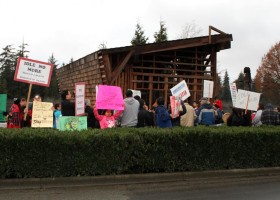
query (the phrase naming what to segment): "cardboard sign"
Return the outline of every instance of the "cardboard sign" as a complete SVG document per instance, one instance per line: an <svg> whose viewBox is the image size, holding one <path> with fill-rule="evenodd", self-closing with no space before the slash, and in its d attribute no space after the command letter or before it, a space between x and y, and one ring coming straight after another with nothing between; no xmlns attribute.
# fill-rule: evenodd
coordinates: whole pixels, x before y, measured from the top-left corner
<svg viewBox="0 0 280 200"><path fill-rule="evenodd" d="M32 116L31 127L53 127L53 103L47 102L42 102L34 101L33 103Z"/></svg>
<svg viewBox="0 0 280 200"><path fill-rule="evenodd" d="M190 96L191 96L187 85L185 81L186 80L183 80L172 88L170 89L173 96L180 97L183 101L189 97Z"/></svg>
<svg viewBox="0 0 280 200"><path fill-rule="evenodd" d="M171 117L174 118L178 117L179 115L179 113L181 105L181 99L180 97L170 96L171 113Z"/></svg>
<svg viewBox="0 0 280 200"><path fill-rule="evenodd" d="M63 116L59 118L59 130L62 131L77 131L86 130L87 128L87 117L85 116L80 117L76 116Z"/></svg>
<svg viewBox="0 0 280 200"><path fill-rule="evenodd" d="M133 97L135 97L137 94L141 99L141 91L139 90L134 90L130 89L133 93Z"/></svg>
<svg viewBox="0 0 280 200"><path fill-rule="evenodd" d="M120 87L116 86L99 85L98 88L98 93L96 101L96 108L99 109L103 109L120 110L124 110L124 101L121 89Z"/></svg>
<svg viewBox="0 0 280 200"><path fill-rule="evenodd" d="M212 81L204 80L203 96L203 97L212 98L213 98L213 92L214 82Z"/></svg>
<svg viewBox="0 0 280 200"><path fill-rule="evenodd" d="M84 115L85 113L85 83L76 83L75 86L75 116L77 116Z"/></svg>
<svg viewBox="0 0 280 200"><path fill-rule="evenodd" d="M237 108L239 108L249 110L257 111L259 103L260 97L260 93L257 93L244 90L239 89L237 95L235 106Z"/></svg>
<svg viewBox="0 0 280 200"><path fill-rule="evenodd" d="M34 60L29 59L25 58L19 58L17 64L16 71L14 77L14 81L24 82L32 84L44 86L49 87L51 78L53 65L52 64Z"/></svg>
<svg viewBox="0 0 280 200"><path fill-rule="evenodd" d="M230 89L232 101L233 107L235 107L237 95L237 90L236 83L230 83Z"/></svg>

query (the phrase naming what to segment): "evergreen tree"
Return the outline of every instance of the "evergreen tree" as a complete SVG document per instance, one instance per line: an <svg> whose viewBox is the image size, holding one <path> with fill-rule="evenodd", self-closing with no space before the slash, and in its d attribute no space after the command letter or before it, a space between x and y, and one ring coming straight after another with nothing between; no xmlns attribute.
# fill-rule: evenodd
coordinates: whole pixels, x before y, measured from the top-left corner
<svg viewBox="0 0 280 200"><path fill-rule="evenodd" d="M8 94L8 98L10 98L14 97L15 93L14 82L14 75L16 63L16 58L17 58L13 47L12 49L12 45L7 45L4 49L3 47L3 51L0 55L0 93L4 93Z"/></svg>
<svg viewBox="0 0 280 200"><path fill-rule="evenodd" d="M165 23L162 21L160 21L160 28L159 32L155 32L154 36L155 40L156 43L161 42L167 41L168 40L167 33L167 28L165 27Z"/></svg>
<svg viewBox="0 0 280 200"><path fill-rule="evenodd" d="M240 72L238 78L234 81L236 84L237 89L241 89L244 90L244 84L245 86L244 80L244 76L245 78L244 73Z"/></svg>
<svg viewBox="0 0 280 200"><path fill-rule="evenodd" d="M22 97L27 97L29 86L29 84L17 81L14 82L14 87L16 88L16 92L15 96L19 98ZM21 45L19 46L18 47L17 53L16 55L17 59L16 57L17 60L19 56L20 57L28 58L27 52L28 53L30 52L27 49L28 44L23 41Z"/></svg>
<svg viewBox="0 0 280 200"><path fill-rule="evenodd" d="M221 99L222 97L222 87L221 78L217 72L216 74L216 78L217 76L215 83L215 90L216 98Z"/></svg>
<svg viewBox="0 0 280 200"><path fill-rule="evenodd" d="M225 101L229 101L231 100L231 96L229 82L229 76L227 71L226 70L224 77L222 89L222 99Z"/></svg>
<svg viewBox="0 0 280 200"><path fill-rule="evenodd" d="M139 21L136 26L135 34L132 40L131 39L131 44L134 45L142 45L147 43L148 39L149 38L144 36L144 31L142 29L141 24L140 26Z"/></svg>
<svg viewBox="0 0 280 200"><path fill-rule="evenodd" d="M46 97L55 98L59 98L59 94L58 87L57 77L56 72L57 74L57 68L58 66L57 61L54 56L53 54L49 57L48 62L52 64L53 64L53 69L51 78L50 85L49 87L45 87L44 92L44 96Z"/></svg>

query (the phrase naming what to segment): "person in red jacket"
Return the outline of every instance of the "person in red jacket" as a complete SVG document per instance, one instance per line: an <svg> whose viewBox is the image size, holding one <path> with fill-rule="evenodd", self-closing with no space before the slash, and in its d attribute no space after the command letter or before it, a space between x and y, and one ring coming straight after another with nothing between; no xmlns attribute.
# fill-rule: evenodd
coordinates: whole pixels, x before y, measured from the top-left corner
<svg viewBox="0 0 280 200"><path fill-rule="evenodd" d="M13 100L14 102L11 107L9 113L8 117L7 128L22 128L22 118L20 106L20 99L18 98L14 98Z"/></svg>

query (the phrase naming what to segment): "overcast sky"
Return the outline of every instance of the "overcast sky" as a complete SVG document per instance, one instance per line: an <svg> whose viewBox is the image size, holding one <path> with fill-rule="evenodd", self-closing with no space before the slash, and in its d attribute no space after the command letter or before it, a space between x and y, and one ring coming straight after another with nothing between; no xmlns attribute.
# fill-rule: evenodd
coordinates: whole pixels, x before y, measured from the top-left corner
<svg viewBox="0 0 280 200"><path fill-rule="evenodd" d="M159 30L159 24L161 20L165 22L169 41L177 39L186 24L195 23L197 27L202 29L202 36L208 35L208 27L211 25L225 32L233 35L232 48L218 52L218 69L222 74L226 68L230 77L230 81L234 81L245 66L250 66L253 78L263 57L273 45L280 41L280 10L280 0L258 0L254 1L238 0L145 0L138 1L130 0L11 0L0 0L0 17L1 21L0 42L1 51L7 45L12 45L16 48L24 42L28 44L29 58L46 62L53 52L58 64L69 63L71 58L76 60L96 51L101 43L106 43L107 48L129 46L134 34L137 22L139 22L150 42L154 41L153 34Z"/></svg>

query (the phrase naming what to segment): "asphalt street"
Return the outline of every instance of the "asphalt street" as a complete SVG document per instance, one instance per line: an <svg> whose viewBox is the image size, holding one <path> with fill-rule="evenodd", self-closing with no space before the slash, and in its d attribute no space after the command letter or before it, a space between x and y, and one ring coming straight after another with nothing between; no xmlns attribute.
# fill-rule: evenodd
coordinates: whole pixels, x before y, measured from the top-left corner
<svg viewBox="0 0 280 200"><path fill-rule="evenodd" d="M208 173L203 175L203 173L198 176L184 176L179 180L178 174L171 174L166 177L156 176L148 178L147 175L141 178L132 176L124 177L113 181L106 177L95 182L82 180L75 184L67 184L67 180L63 183L52 182L51 184L41 181L40 187L31 184L23 181L15 184L15 181L8 182L2 181L0 186L0 199L7 200L85 200L150 200L155 199L168 200L172 199L179 200L187 200L191 199L196 200L269 200L280 200L280 174L276 173L260 173L252 174L248 173L236 174L225 174L221 175Z"/></svg>

